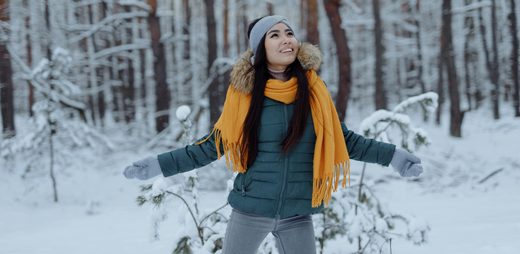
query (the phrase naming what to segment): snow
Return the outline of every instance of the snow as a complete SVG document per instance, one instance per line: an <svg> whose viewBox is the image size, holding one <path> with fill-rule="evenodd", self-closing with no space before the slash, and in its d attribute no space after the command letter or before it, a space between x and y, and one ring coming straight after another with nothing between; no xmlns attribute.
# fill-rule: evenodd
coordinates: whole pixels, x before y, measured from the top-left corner
<svg viewBox="0 0 520 254"><path fill-rule="evenodd" d="M436 109L438 105L438 94L434 92L428 92L417 96L411 97L398 104L395 108L394 106L393 112L400 113L400 112L404 112L406 108L415 103L421 102L422 101L429 100L432 102L428 104L426 108L429 113L433 113Z"/></svg>
<svg viewBox="0 0 520 254"><path fill-rule="evenodd" d="M187 119L191 112L191 108L190 110L189 106L183 105L176 110L176 117L181 121L185 121Z"/></svg>
<svg viewBox="0 0 520 254"><path fill-rule="evenodd" d="M449 138L449 114L444 114L441 126L422 122L422 113L408 113L414 125L428 133L431 144L415 153L422 159L425 171L418 179L400 178L392 169L375 165L367 165L366 177L376 197L393 211L410 215L406 219L410 220L410 237L420 239L418 233L428 226L430 230L425 244L415 245L410 241L400 238L391 239L392 253L411 254L455 253L459 254L520 253L518 237L520 229L520 159L518 155L520 140L520 119L513 117L504 105L501 120L494 121L488 107L481 110L467 112L464 120L462 138ZM135 199L140 194L140 185L151 184L159 178L143 181L125 179L121 173L127 164L149 155L164 152L156 150L134 151L114 141L119 149L110 153L101 153L92 149L73 149L69 152L74 155L68 168L57 168L57 183L59 203L52 202L52 188L48 174L22 179L25 158L16 157L13 163L0 158L0 209L0 254L59 253L125 253L132 254L151 253L160 254L172 253L175 236L183 227L176 218L186 212L179 209L179 201L172 200L171 205L159 206L169 213L158 229L159 240L150 242L149 205L137 206ZM226 201L226 181L222 181L222 189L216 191L200 190L198 194L202 211L216 207ZM324 253L337 254L355 252L358 242L351 243L344 237L329 241ZM350 129L358 129L360 121L366 117L349 112L348 125ZM352 161L351 169L353 179L359 176L362 166L360 162ZM361 229L365 219L357 216L352 226ZM212 166L200 170L200 177L208 176ZM378 220L376 225L378 230L384 230L388 227ZM153 221L162 220L162 212L158 210ZM41 169L48 167L47 159L41 158ZM231 210L226 208L222 212L228 215ZM502 168L499 172L486 179L492 173ZM126 136L121 131L121 140Z"/></svg>
<svg viewBox="0 0 520 254"><path fill-rule="evenodd" d="M148 17L148 12L144 11L138 11L134 12L122 13L113 14L103 19L103 20L96 24L91 26L91 29L80 34L70 39L69 40L68 44L73 44L81 40L90 36L111 22L121 19L141 18L145 18Z"/></svg>
<svg viewBox="0 0 520 254"><path fill-rule="evenodd" d="M375 127L379 121L394 121L405 124L409 124L410 120L409 116L402 114L392 112L385 110L379 110L375 112L370 116L362 121L359 133L365 133L365 131L370 131L370 133L376 133L377 131Z"/></svg>
<svg viewBox="0 0 520 254"><path fill-rule="evenodd" d="M121 1L117 3L123 6L134 6L139 7L147 11L151 12L152 10L152 9L147 3L135 0L121 0Z"/></svg>

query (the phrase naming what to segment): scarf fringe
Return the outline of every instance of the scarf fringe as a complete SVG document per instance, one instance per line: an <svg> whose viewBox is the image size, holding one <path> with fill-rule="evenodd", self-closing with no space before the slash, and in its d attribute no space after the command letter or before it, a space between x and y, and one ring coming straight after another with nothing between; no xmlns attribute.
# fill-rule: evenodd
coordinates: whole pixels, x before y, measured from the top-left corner
<svg viewBox="0 0 520 254"><path fill-rule="evenodd" d="M246 168L244 166L244 159L247 158L247 154L241 157L239 142L229 142L223 139L221 130L214 128L211 134L205 139L199 142L195 143L196 146L207 141L215 132L215 144L217 151L218 159L222 156L220 149L220 144L222 140L223 145L224 153L228 170L231 169L235 172L244 173L246 172Z"/></svg>
<svg viewBox="0 0 520 254"><path fill-rule="evenodd" d="M343 169L343 178L342 187L347 188L347 173L348 175L348 185L350 185L350 165L349 161L336 164L332 173L326 175L322 178L313 178L313 190L312 207L319 207L322 203L328 206L331 198L331 193L337 191L340 177L341 169ZM209 136L205 139L194 144L198 145L207 141L215 132L215 144L219 158L221 157L220 146L221 140L223 143L224 155L225 155L227 167L235 172L243 173L247 172L242 160L248 156L241 156L239 147L237 142L230 143L222 138L221 130L215 128Z"/></svg>
<svg viewBox="0 0 520 254"><path fill-rule="evenodd" d="M336 164L332 173L326 175L322 178L313 178L313 190L312 207L319 207L322 203L328 206L331 198L331 193L337 191L340 177L341 169L343 169L343 178L342 187L347 188L347 173L348 175L348 185L350 185L350 165L349 161ZM198 145L207 141L215 132L215 144L219 159L221 156L220 146L221 140L223 143L224 155L225 155L227 167L235 172L244 173L246 172L242 159L247 157L247 155L241 156L239 147L237 142L230 143L222 138L221 130L215 128L209 136L205 139L194 144Z"/></svg>
<svg viewBox="0 0 520 254"><path fill-rule="evenodd" d="M331 196L332 191L336 192L338 186L340 175L341 169L343 169L343 178L342 187L347 188L346 178L348 172L348 183L350 186L350 165L349 160L345 162L339 163L334 166L334 171L331 173L326 175L322 178L314 178L313 183L313 190L312 207L318 207L323 203L328 207Z"/></svg>

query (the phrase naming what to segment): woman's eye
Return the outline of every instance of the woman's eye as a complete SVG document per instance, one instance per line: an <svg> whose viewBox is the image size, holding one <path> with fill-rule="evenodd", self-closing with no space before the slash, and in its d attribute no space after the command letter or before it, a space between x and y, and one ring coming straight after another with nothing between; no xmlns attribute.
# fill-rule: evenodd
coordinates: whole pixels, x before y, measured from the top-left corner
<svg viewBox="0 0 520 254"><path fill-rule="evenodd" d="M274 34L270 37L273 38L275 36L277 36L277 34Z"/></svg>
<svg viewBox="0 0 520 254"><path fill-rule="evenodd" d="M289 32L288 35L293 35L293 33L291 32Z"/></svg>

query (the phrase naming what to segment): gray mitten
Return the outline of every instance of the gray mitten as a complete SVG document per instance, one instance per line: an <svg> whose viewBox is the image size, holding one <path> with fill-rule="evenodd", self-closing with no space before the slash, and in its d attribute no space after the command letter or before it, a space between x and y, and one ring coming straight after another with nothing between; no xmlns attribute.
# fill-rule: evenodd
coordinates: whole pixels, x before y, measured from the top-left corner
<svg viewBox="0 0 520 254"><path fill-rule="evenodd" d="M398 172L402 177L416 177L420 175L423 171L423 167L422 167L420 158L417 157L404 150L396 148L392 159L391 164Z"/></svg>
<svg viewBox="0 0 520 254"><path fill-rule="evenodd" d="M157 156L151 156L135 162L131 165L126 167L123 173L127 179L137 178L141 180L146 180L154 177L162 173L162 172Z"/></svg>

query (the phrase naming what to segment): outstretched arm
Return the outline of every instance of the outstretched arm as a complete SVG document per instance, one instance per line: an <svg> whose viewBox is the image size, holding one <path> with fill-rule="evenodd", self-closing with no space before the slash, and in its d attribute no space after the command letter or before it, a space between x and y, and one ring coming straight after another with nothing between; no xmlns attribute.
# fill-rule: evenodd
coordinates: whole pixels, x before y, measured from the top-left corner
<svg viewBox="0 0 520 254"><path fill-rule="evenodd" d="M157 156L151 156L135 162L131 165L126 167L123 173L127 179L137 178L141 180L146 180L154 177L162 173L165 178L176 174L186 172L206 165L219 158L218 155L215 144L215 136L214 132L206 135L192 144ZM222 143L220 143L220 155L224 154ZM207 140L199 145L194 144L207 138Z"/></svg>
<svg viewBox="0 0 520 254"><path fill-rule="evenodd" d="M402 149L398 149L395 145L387 143L365 138L361 135L355 133L347 128L345 124L341 121L341 125L350 158L361 161L371 163L376 163L384 166L388 166L391 164L402 177L418 177L423 171L420 158L413 155Z"/></svg>
<svg viewBox="0 0 520 254"><path fill-rule="evenodd" d="M373 139L366 138L361 135L357 134L353 131L348 129L346 125L342 121L341 124L342 129L349 156L352 159L369 163L376 163L387 167L391 163L394 152L396 150L396 146L392 144L377 141Z"/></svg>
<svg viewBox="0 0 520 254"><path fill-rule="evenodd" d="M215 144L215 132L206 135L192 144L169 152L158 155L159 162L163 175L166 177L193 170L193 169L202 167L218 159L219 159ZM220 142L220 154L223 155L224 153L222 142ZM207 139L206 141L198 145L194 144L201 141Z"/></svg>

